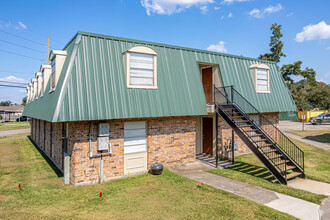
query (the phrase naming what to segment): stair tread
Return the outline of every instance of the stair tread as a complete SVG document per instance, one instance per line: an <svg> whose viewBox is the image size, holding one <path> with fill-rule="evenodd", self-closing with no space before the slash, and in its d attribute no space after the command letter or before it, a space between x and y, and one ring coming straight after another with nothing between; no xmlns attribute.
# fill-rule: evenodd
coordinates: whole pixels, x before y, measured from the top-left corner
<svg viewBox="0 0 330 220"><path fill-rule="evenodd" d="M288 160L283 160L275 162L276 165L279 165L284 164L288 162Z"/></svg>
<svg viewBox="0 0 330 220"><path fill-rule="evenodd" d="M283 157L283 155L282 154L278 154L275 156L269 157L271 160Z"/></svg>
<svg viewBox="0 0 330 220"><path fill-rule="evenodd" d="M291 170L296 168L297 167L293 165L289 165L285 168L288 170Z"/></svg>
<svg viewBox="0 0 330 220"><path fill-rule="evenodd" d="M303 174L304 173L298 172L292 172L294 173L287 174L286 178L289 180L290 179L292 179L299 176Z"/></svg>
<svg viewBox="0 0 330 220"><path fill-rule="evenodd" d="M264 135L262 134L255 134L251 136L249 137L259 137Z"/></svg>

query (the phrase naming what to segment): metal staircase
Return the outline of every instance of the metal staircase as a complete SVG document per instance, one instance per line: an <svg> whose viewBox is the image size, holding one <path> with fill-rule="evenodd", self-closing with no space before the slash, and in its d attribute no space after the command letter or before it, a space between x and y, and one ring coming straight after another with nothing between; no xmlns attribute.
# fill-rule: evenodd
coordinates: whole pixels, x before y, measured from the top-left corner
<svg viewBox="0 0 330 220"><path fill-rule="evenodd" d="M241 139L281 184L287 184L287 181L296 177L305 177L304 168L304 152L298 147L286 136L268 119L251 104L239 93L231 86L218 88L213 85L208 85L208 91L212 91L212 101L208 104L214 104L216 113L220 115L229 125ZM252 115L259 115L259 122L253 120Z"/></svg>

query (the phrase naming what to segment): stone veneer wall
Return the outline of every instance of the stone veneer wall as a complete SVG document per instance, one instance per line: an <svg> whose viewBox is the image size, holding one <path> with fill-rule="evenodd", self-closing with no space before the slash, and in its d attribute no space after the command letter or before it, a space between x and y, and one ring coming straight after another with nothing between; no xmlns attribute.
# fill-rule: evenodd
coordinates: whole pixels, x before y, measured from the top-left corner
<svg viewBox="0 0 330 220"><path fill-rule="evenodd" d="M196 140L196 117L190 117L175 117L153 118L143 119L143 121L147 121L148 153L148 169L152 163L157 162L163 163L166 166L173 166L193 162L196 158L195 152ZM68 122L68 138L67 153L71 156L70 177L71 184L78 185L91 184L99 182L99 165L101 157L89 158L89 132L90 122L84 121L79 122ZM124 173L124 121L141 121L142 119L135 120L109 120L110 126L110 142L112 145L112 152L111 156L102 156L104 163L104 179L108 180L113 178L122 176ZM37 126L33 133L37 135L40 130L44 134L44 126L46 126L46 141L36 135L32 135L32 139L43 149L47 156L51 157L60 168L63 169L63 160L62 131L63 123L53 123L41 121L39 129L39 120L31 119L32 127ZM97 145L98 123L103 121L93 121L91 124L91 142L93 155L97 153ZM52 155L51 144L52 135L53 137L54 155Z"/></svg>
<svg viewBox="0 0 330 220"><path fill-rule="evenodd" d="M224 151L224 147L227 141L227 139L231 139L232 135L232 130L228 124L220 117L222 116L218 116L219 123L218 124L218 144L220 151L220 155L224 156L228 156L228 153ZM235 155L237 155L251 152L250 150L239 137L235 134L235 141L237 144L237 151L235 151ZM273 127L269 125L264 125L266 124L265 119L260 119L260 124L262 128L274 138L274 140L278 141L278 134ZM263 113L266 118L276 126L278 127L279 125L279 113ZM230 151L229 156L231 156L231 152Z"/></svg>

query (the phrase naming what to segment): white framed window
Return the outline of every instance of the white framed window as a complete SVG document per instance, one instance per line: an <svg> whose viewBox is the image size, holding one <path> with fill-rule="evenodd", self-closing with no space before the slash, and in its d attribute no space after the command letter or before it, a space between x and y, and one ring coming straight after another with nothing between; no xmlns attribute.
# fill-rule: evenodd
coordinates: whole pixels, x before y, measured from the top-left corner
<svg viewBox="0 0 330 220"><path fill-rule="evenodd" d="M51 86L50 91L54 91L55 90L56 80L56 61L55 63L56 59L54 57L51 61L51 70L52 68L51 77Z"/></svg>
<svg viewBox="0 0 330 220"><path fill-rule="evenodd" d="M136 46L124 52L125 70L127 84L127 88L132 88L153 89L157 89L157 53L152 49L148 47L142 46Z"/></svg>
<svg viewBox="0 0 330 220"><path fill-rule="evenodd" d="M138 121L136 122L125 122L124 125L124 154L129 154L142 152L146 152L147 150L147 133L146 128L147 130L146 122L144 121Z"/></svg>
<svg viewBox="0 0 330 220"><path fill-rule="evenodd" d="M252 72L253 79L257 93L270 93L270 81L269 72L270 68L265 64L254 64L250 66L251 74Z"/></svg>

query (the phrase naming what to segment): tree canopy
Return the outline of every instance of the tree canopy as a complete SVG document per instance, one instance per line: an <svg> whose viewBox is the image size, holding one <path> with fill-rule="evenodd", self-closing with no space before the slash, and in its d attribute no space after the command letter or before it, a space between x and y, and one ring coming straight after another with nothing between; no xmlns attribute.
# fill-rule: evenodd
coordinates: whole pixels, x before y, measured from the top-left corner
<svg viewBox="0 0 330 220"><path fill-rule="evenodd" d="M281 29L282 25L278 25L276 22L274 25L273 23L270 29L271 31L272 29L272 34L269 45L270 47L270 53L261 54L259 57L259 59L261 59L273 61L278 63L279 62L281 57L286 57L286 55L282 52L283 46L284 48L284 43L280 40L283 35L281 32Z"/></svg>

